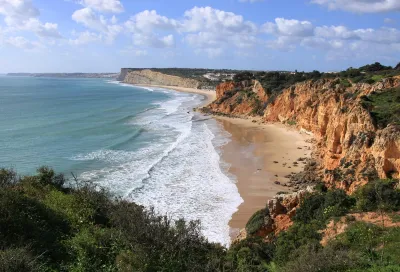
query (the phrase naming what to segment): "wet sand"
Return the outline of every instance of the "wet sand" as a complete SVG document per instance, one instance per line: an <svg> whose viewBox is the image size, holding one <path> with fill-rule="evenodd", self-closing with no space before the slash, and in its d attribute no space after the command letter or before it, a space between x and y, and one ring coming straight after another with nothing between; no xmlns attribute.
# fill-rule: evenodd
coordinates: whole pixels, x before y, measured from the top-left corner
<svg viewBox="0 0 400 272"><path fill-rule="evenodd" d="M251 216L257 211L265 207L268 200L275 196L278 192L282 191L291 192L292 188L282 186L289 180L284 176L294 173L300 172L304 167L303 162L298 161L297 164L292 164L300 158L310 157L311 151L311 144L306 142L311 136L299 132L295 129L289 128L281 124L263 124L253 123L251 119L242 119L222 117L217 117L217 120L222 124L223 128L231 134L231 142L224 146L222 150L222 159L231 165L229 172L237 177L237 184L239 192L244 201L238 208L238 210L232 217L230 222L231 232L231 237L236 237L240 229L244 227ZM279 181L280 185L274 183Z"/></svg>

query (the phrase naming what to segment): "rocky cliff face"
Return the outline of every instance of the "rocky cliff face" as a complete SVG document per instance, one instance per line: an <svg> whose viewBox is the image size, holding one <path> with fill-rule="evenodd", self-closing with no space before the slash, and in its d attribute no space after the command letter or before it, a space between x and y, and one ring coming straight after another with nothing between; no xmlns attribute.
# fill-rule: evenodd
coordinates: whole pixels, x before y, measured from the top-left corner
<svg viewBox="0 0 400 272"><path fill-rule="evenodd" d="M234 115L248 115L260 110L260 105L263 111L263 120L268 121L289 123L304 131L314 134L316 141L316 151L314 155L319 163L319 174L328 185L334 185L351 193L356 187L376 178L400 178L400 127L392 124L380 130L375 123L369 111L362 106L362 97L374 93L384 92L386 89L400 86L400 77L385 79L381 82L373 84L354 84L350 87L344 87L340 80L330 79L321 79L315 82L309 81L296 84L285 90L274 99L269 97L258 82L224 83L217 87L217 100L207 108L213 112Z"/></svg>
<svg viewBox="0 0 400 272"><path fill-rule="evenodd" d="M276 196L272 199L267 201L267 206L269 213L268 215L264 217L264 221L262 225L257 232L252 235L254 236L258 236L268 240L270 237L278 235L281 232L286 230L293 225L292 219L296 214L296 210L300 205L302 201L308 194L313 192L313 187L307 187L306 189L290 194L280 194ZM245 229L241 229L239 236L235 239L238 241L245 239L248 235Z"/></svg>
<svg viewBox="0 0 400 272"><path fill-rule="evenodd" d="M260 83L255 80L250 81L237 82L229 82L223 83L217 86L216 90L217 98L216 102L210 105L209 110L215 113L220 113L229 115L240 116L252 115L256 114L258 109L262 109L263 104L267 101L268 97L265 92Z"/></svg>
<svg viewBox="0 0 400 272"><path fill-rule="evenodd" d="M297 84L286 90L280 95L267 108L264 115L266 121L294 122L299 128L313 133L317 142L316 156L319 160L324 179L327 183L352 192L357 186L375 178L400 178L400 129L396 126L389 126L383 129L377 128L371 115L361 104L361 97L368 95L373 92L381 92L386 89L400 86L400 78L392 78L373 85L365 84L356 84L351 87L342 87L337 80L320 80L316 82L309 81Z"/></svg>
<svg viewBox="0 0 400 272"><path fill-rule="evenodd" d="M121 71L121 75L120 78L123 78L123 82L131 84L144 84L155 85L174 86L199 89L202 87L200 82L196 80L192 79L184 78L176 76L168 75L150 70L146 70L132 71L127 70Z"/></svg>

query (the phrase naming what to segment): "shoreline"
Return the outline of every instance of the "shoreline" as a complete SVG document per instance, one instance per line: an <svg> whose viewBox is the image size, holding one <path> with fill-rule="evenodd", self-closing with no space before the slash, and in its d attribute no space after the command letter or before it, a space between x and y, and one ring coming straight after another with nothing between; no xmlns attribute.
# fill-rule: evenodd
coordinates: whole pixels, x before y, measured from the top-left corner
<svg viewBox="0 0 400 272"><path fill-rule="evenodd" d="M205 99L202 103L198 105L198 107L202 107L206 106L211 103L216 99L216 92L211 90L197 89L193 88L189 88L174 86L159 85L141 84L132 84L132 85L140 87L153 87L166 89L173 90L180 92L190 93L202 95Z"/></svg>
<svg viewBox="0 0 400 272"><path fill-rule="evenodd" d="M236 176L238 190L243 200L242 204L238 208L237 212L233 214L229 223L231 239L235 239L238 235L240 230L245 228L247 222L254 213L259 210L265 208L268 200L273 198L277 193L282 191L293 192L293 188L283 186L289 179L285 177L290 174L301 172L304 167L304 163L298 160L301 158L311 158L312 145L309 140L313 137L300 132L285 125L277 123L262 123L256 119L248 119L214 116L224 129L232 135L229 143L222 147L222 160L230 164L229 173Z"/></svg>
<svg viewBox="0 0 400 272"><path fill-rule="evenodd" d="M236 212L232 215L229 224L231 241L238 236L241 229L245 228L247 222L255 212L265 207L268 200L273 198L280 191L293 192L292 188L283 186L289 179L284 176L300 172L304 169L304 163L298 159L311 157L312 147L310 140L312 136L280 123L262 123L260 118L247 118L249 119L212 115L207 115L212 117L220 124L222 129L231 134L230 142L221 147L221 160L230 165L228 172L237 178L235 184L243 201L237 208ZM198 107L205 107L216 99L216 91L211 91L171 86L136 84L136 86L164 88L181 92L193 93L202 95L204 99Z"/></svg>

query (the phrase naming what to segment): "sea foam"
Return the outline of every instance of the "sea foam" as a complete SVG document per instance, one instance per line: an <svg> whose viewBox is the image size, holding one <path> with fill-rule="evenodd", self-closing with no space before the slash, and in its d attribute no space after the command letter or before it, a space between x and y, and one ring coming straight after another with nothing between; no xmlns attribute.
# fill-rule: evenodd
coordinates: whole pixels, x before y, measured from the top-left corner
<svg viewBox="0 0 400 272"><path fill-rule="evenodd" d="M95 181L108 188L114 193L147 207L154 207L157 212L168 215L175 219L184 218L188 220L200 220L203 234L211 241L226 245L230 245L229 228L228 223L242 201L233 177L228 177L225 170L228 166L221 163L219 147L229 142L229 134L223 132L215 120L201 121L194 122L195 114L190 110L199 102L198 95L181 93L165 90L154 89L154 91L162 91L169 94L170 100L153 103L155 108L144 111L131 118L127 124L140 128L142 137L146 133L154 140L149 141L140 148L133 151L117 150L101 150L76 156L71 159L80 160L107 162L107 167L82 173L80 178Z"/></svg>

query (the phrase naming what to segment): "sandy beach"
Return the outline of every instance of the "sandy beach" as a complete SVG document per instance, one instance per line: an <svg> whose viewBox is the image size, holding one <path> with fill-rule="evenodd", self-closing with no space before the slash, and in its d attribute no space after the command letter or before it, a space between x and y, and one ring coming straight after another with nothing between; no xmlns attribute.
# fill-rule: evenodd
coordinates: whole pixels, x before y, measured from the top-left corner
<svg viewBox="0 0 400 272"><path fill-rule="evenodd" d="M292 188L283 186L288 180L285 176L302 171L304 166L303 162L298 160L301 158L309 158L311 154L311 149L312 145L309 140L313 137L282 124L267 124L261 123L259 119L245 119L214 116L221 125L223 129L231 134L231 141L222 148L222 160L230 164L229 172L236 177L238 190L244 202L238 207L238 211L233 215L229 224L231 229L230 237L235 238L240 229L244 228L250 217L257 211L265 207L268 200L275 196L278 192L282 191L291 192ZM213 91L176 87L172 86L146 85L137 85L139 86L156 87L170 89L182 92L196 93L205 96L205 99L200 106L204 106L212 102L216 97L216 93Z"/></svg>
<svg viewBox="0 0 400 272"><path fill-rule="evenodd" d="M238 210L232 217L230 222L231 232L231 237L236 237L240 228L244 228L250 217L258 210L264 208L268 200L275 196L277 192L283 191L290 192L291 188L282 186L289 180L285 176L294 173L300 172L304 166L303 162L298 161L299 158L303 158L310 157L311 151L311 144L307 140L312 137L304 133L300 134L297 130L289 128L281 124L267 124L253 123L251 119L244 119L221 117L216 117L218 121L222 124L223 128L231 134L231 142L224 146L222 151L222 159L231 165L229 172L237 177L237 184L239 192L244 201L238 208Z"/></svg>

